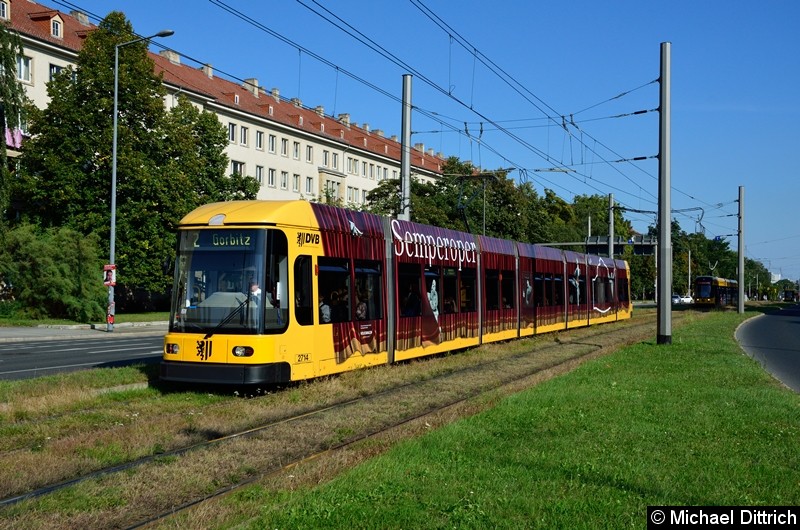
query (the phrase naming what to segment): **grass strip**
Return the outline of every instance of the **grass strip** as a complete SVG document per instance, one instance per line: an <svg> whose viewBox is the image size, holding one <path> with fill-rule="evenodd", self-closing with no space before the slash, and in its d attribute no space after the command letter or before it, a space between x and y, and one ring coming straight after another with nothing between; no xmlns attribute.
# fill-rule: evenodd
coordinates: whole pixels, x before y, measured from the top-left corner
<svg viewBox="0 0 800 530"><path fill-rule="evenodd" d="M800 505L800 397L775 381L739 349L732 332L748 314L720 313L675 330L672 345L656 345L655 338L582 366L575 371L508 398L495 408L402 444L319 487L275 492L258 491L257 487L241 493L240 499L258 499L261 515L245 524L250 528L532 528L613 528L645 526L647 505Z"/></svg>

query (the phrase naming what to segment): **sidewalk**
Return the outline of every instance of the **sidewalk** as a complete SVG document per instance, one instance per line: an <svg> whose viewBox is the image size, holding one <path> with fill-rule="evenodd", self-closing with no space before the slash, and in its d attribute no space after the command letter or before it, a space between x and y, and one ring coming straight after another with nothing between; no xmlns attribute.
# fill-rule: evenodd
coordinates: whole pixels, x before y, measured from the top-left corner
<svg viewBox="0 0 800 530"><path fill-rule="evenodd" d="M165 334L168 327L168 321L120 323L114 325L114 332L106 332L106 324L53 325L43 325L32 327L0 327L0 342L16 342L42 340L60 340L73 338L78 339L105 338L124 336L128 336L132 334L152 336Z"/></svg>

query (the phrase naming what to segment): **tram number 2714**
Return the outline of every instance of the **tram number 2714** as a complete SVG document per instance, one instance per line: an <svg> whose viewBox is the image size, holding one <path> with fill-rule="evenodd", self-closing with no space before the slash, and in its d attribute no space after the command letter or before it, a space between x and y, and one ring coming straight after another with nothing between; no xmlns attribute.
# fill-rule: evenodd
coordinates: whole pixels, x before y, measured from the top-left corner
<svg viewBox="0 0 800 530"><path fill-rule="evenodd" d="M311 354L309 353L298 353L296 357L296 363L306 363L311 361Z"/></svg>

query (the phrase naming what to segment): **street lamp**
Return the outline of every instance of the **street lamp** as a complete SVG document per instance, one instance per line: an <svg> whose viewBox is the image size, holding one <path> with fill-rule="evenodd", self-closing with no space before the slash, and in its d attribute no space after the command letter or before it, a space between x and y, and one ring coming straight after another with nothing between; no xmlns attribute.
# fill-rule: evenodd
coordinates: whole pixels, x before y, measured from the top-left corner
<svg viewBox="0 0 800 530"><path fill-rule="evenodd" d="M118 89L119 67L119 48L157 37L167 37L174 34L174 30L163 30L155 34L147 37L142 37L129 41L115 45L114 79L113 104L113 132L112 155L112 178L111 201L110 244L110 264L113 268L115 264L116 215L117 160L118 111ZM114 299L114 282L110 282L108 297L107 320L107 331L112 332L114 328L115 302Z"/></svg>

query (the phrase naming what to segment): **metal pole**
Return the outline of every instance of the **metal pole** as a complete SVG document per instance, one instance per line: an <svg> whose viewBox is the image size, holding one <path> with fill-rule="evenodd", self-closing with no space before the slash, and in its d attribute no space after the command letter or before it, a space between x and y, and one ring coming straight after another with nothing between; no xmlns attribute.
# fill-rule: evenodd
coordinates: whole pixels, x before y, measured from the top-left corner
<svg viewBox="0 0 800 530"><path fill-rule="evenodd" d="M112 152L112 174L111 197L110 243L110 256L109 265L115 265L116 220L117 168L118 115L118 91L119 51L120 45L115 45L114 77L113 98L113 129ZM107 327L107 332L113 332L114 328L115 308L115 286L111 283L108 288Z"/></svg>
<svg viewBox="0 0 800 530"><path fill-rule="evenodd" d="M142 37L126 42L115 45L113 104L112 160L111 205L110 238L110 265L115 265L116 221L117 181L117 154L118 132L118 94L119 72L119 48L156 37L168 37L175 33L171 30L162 30L156 34L146 37ZM115 287L112 281L108 288L107 327L107 332L114 332L115 308Z"/></svg>
<svg viewBox="0 0 800 530"><path fill-rule="evenodd" d="M609 230L608 253L609 259L613 259L614 253L614 213L613 209L614 207L614 203L613 194L609 194Z"/></svg>
<svg viewBox="0 0 800 530"><path fill-rule="evenodd" d="M410 215L411 211L410 204L410 184L411 114L411 84L412 76L409 74L403 74L402 105L401 142L401 203L398 218L402 220L410 221Z"/></svg>
<svg viewBox="0 0 800 530"><path fill-rule="evenodd" d="M657 344L671 344L671 306L672 272L671 217L670 160L671 154L670 136L671 132L670 113L670 70L671 66L670 43L665 41L661 46L660 107L659 201L658 214L658 291L657 311L658 315Z"/></svg>
<svg viewBox="0 0 800 530"><path fill-rule="evenodd" d="M739 186L739 220L738 233L738 267L739 271L738 278L739 288L738 295L738 313L743 314L744 312L744 275L745 273L744 258L744 186Z"/></svg>

